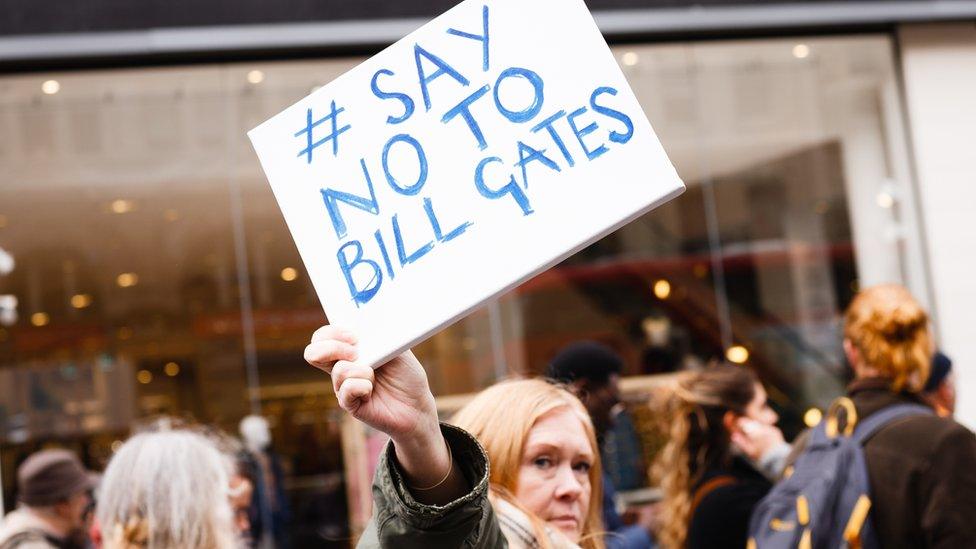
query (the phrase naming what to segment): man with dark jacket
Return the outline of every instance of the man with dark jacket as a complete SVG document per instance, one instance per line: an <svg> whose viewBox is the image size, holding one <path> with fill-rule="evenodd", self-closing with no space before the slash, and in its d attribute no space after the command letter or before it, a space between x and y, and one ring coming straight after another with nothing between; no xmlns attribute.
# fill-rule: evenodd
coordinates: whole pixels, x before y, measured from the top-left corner
<svg viewBox="0 0 976 549"><path fill-rule="evenodd" d="M0 526L0 549L79 549L89 546L87 533L92 501L90 493L94 487L93 475L84 468L74 453L64 450L46 450L30 455L17 470L18 508L7 515Z"/></svg>
<svg viewBox="0 0 976 549"><path fill-rule="evenodd" d="M863 445L874 505L871 512L872 521L883 547L928 547L951 548L976 547L976 436L969 430L952 420L934 414L909 417L884 427ZM879 410L898 403L925 403L918 394L907 392L895 393L890 390L890 380L883 378L868 378L855 381L848 387L848 395L854 402L860 422Z"/></svg>
<svg viewBox="0 0 976 549"><path fill-rule="evenodd" d="M932 413L922 413L890 421L862 443L871 493L870 519L880 546L886 548L918 548L951 549L976 547L976 435L952 419ZM893 285L883 285L862 290L854 299L845 313L843 348L856 379L848 386L847 396L853 403L857 417L843 419L860 423L882 410L898 404L927 404L922 394L930 368L931 339L927 314L903 287ZM802 451L807 437L798 440L798 451Z"/></svg>

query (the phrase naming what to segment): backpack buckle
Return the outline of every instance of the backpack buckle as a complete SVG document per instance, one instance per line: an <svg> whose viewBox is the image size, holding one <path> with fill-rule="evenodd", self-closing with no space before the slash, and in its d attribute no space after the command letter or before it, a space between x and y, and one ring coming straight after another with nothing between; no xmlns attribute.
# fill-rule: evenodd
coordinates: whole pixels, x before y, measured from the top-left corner
<svg viewBox="0 0 976 549"><path fill-rule="evenodd" d="M826 417L825 433L828 438L832 439L837 437L839 432L839 420L838 415L842 407L846 414L846 420L843 431L843 436L850 437L853 433L858 419L856 409L852 400L847 397L838 397L830 406L827 412Z"/></svg>

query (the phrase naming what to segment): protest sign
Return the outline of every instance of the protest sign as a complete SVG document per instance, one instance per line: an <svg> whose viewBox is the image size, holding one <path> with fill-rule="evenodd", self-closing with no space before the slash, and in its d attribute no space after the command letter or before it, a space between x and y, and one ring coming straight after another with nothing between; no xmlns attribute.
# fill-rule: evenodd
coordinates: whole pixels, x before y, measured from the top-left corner
<svg viewBox="0 0 976 549"><path fill-rule="evenodd" d="M467 0L249 132L250 137L329 320L359 334L360 362L375 366L562 259L680 193L684 188L608 47L582 0Z"/></svg>

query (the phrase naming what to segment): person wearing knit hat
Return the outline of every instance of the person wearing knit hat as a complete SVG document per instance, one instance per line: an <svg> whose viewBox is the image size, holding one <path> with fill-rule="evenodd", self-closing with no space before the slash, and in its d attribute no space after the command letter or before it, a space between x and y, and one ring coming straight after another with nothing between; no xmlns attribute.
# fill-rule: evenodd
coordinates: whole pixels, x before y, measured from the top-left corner
<svg viewBox="0 0 976 549"><path fill-rule="evenodd" d="M77 456L68 450L43 450L30 455L17 470L17 494L18 508L6 516L0 526L0 549L71 549L88 547L87 531L92 508L92 498L91 493L95 486L95 475L84 468Z"/></svg>
<svg viewBox="0 0 976 549"><path fill-rule="evenodd" d="M933 356L928 380L923 388L922 395L939 415L943 417L951 417L954 413L956 397L955 386L955 378L952 368L952 362L950 358L938 350Z"/></svg>

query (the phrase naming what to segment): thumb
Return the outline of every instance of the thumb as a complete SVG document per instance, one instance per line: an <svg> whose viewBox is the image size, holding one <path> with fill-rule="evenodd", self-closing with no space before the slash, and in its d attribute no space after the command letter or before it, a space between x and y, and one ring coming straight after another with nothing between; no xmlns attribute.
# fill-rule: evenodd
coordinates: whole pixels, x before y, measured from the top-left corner
<svg viewBox="0 0 976 549"><path fill-rule="evenodd" d="M338 402L341 408L354 415L366 401L368 401L372 393L373 388L373 384L371 380L360 378L350 378L343 381L338 390L337 395Z"/></svg>

